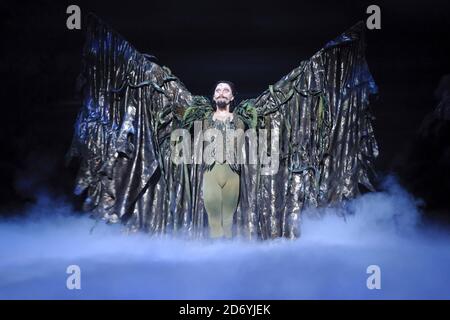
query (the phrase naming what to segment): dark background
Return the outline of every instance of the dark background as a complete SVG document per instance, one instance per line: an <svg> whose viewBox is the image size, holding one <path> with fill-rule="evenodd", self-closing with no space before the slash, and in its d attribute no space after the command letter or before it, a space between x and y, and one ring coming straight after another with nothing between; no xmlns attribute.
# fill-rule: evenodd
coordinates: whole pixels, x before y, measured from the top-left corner
<svg viewBox="0 0 450 320"><path fill-rule="evenodd" d="M449 1L302 1L214 1L202 2L166 0L162 1L99 1L35 1L27 3L2 2L0 6L3 13L0 23L2 33L0 70L2 74L2 123L0 168L1 172L1 205L4 213L11 213L24 204L33 201L37 193L46 190L56 196L63 196L75 201L71 195L76 171L76 163L66 168L63 159L71 141L75 119L80 103L75 91L75 81L80 69L81 52L84 40L84 30L67 30L66 25L66 7L71 4L79 5L83 16L92 11L120 33L141 52L150 53L158 57L158 63L168 66L194 94L210 94L212 86L219 79L231 80L236 84L240 99L257 95L323 46L358 21L367 19L366 8L373 3L381 7L381 30L367 30L367 60L380 92L372 107L375 117L375 132L380 148L380 156L375 164L381 176L388 173L396 173L408 189L425 200L427 212L444 215L449 213L448 164L436 170L433 157L439 158L448 146L448 140L444 139L430 150L424 150L421 144L428 145L426 141L418 141L416 135L424 116L433 110L438 102L433 94L442 76L450 72L449 36L450 32ZM411 167L411 163L425 159L432 164ZM427 176L427 181L415 179L418 175Z"/></svg>

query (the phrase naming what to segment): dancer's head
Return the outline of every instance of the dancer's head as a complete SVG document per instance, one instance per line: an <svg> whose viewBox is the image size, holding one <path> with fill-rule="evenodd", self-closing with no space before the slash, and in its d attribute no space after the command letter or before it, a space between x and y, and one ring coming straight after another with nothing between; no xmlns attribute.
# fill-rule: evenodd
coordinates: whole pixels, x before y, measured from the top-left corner
<svg viewBox="0 0 450 320"><path fill-rule="evenodd" d="M229 81L218 81L215 86L213 94L213 99L215 103L217 108L221 110L225 110L229 105L229 111L232 112L232 107L235 96L236 91L233 83Z"/></svg>

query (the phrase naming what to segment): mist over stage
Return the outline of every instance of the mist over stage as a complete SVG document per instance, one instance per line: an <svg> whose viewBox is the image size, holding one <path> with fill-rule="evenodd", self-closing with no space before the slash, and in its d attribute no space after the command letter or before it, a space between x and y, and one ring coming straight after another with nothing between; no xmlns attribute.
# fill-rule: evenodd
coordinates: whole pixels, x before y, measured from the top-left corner
<svg viewBox="0 0 450 320"><path fill-rule="evenodd" d="M431 6L412 6L408 1L376 3L381 9L381 30L366 30L366 59L380 93L371 102L375 135L381 153L374 163L377 173L376 192L363 194L340 209L318 210L324 219L314 220L315 212L306 212L301 221L301 237L293 241L277 239L262 243L235 239L228 241L191 241L143 234L125 235L120 225L97 224L82 211L82 198L73 194L78 163L65 167L65 156L72 140L73 128L82 101L76 90L81 64L84 30L67 30L66 23L68 2L41 1L31 4L7 3L0 5L5 14L2 23L4 49L1 53L0 67L3 72L3 106L0 202L0 299L301 299L445 299L449 297L449 233L450 209L449 82L450 64L447 40L449 36L448 3L438 0ZM236 83L239 100L255 97L356 22L367 18L366 9L372 2L339 3L330 1L301 4L268 1L232 3L220 8L214 3L197 4L168 1L162 3L138 2L116 3L79 1L82 14L92 11L113 27L140 51L157 57L157 63L168 66L194 94L210 95L216 80L229 79ZM69 265L79 265L82 290L68 290L66 284ZM378 265L381 271L381 289L368 289L369 266ZM346 210L349 219L344 221L340 210Z"/></svg>

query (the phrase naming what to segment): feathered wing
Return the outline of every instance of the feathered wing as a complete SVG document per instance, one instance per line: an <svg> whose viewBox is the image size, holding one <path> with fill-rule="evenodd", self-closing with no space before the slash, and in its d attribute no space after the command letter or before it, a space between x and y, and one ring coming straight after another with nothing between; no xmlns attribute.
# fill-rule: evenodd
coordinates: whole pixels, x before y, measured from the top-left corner
<svg viewBox="0 0 450 320"><path fill-rule="evenodd" d="M156 232L163 232L189 226L191 222L188 214L189 202L184 187L188 183L181 167L173 167L170 161L170 133L181 124L183 110L189 105L192 97L181 82L168 69L153 62L147 56L140 53L122 37L93 15L89 15L87 35L83 53L83 67L81 75L83 102L77 119L72 145L68 153L68 158L77 157L82 158L76 184L76 194L86 193L85 209L93 212L96 216L112 222L120 220L125 221L133 228Z"/></svg>
<svg viewBox="0 0 450 320"><path fill-rule="evenodd" d="M360 184L373 191L371 181L373 160L379 154L371 122L372 118L369 108L369 95L377 92L376 87L365 60L364 25L361 21L334 40L327 44L311 58L305 61L255 99L246 102L254 105L258 113L258 129L278 129L279 143L279 160L278 171L272 175L263 175L261 171L262 166L245 166L246 172L243 181L247 193L242 196L244 211L238 211L238 228L240 232L264 238L272 238L282 236L291 238L299 236L299 224L302 210L307 207L324 205L353 197L360 192Z"/></svg>

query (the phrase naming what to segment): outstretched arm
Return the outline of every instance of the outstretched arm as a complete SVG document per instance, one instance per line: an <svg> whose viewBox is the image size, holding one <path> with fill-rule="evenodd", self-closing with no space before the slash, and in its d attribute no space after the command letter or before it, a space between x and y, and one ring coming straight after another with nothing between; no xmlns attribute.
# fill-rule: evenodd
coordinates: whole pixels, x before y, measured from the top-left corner
<svg viewBox="0 0 450 320"><path fill-rule="evenodd" d="M248 208L252 208L255 222L249 229L254 229L257 223L263 238L282 236L294 237L299 235L298 226L301 212L308 206L324 205L356 196L360 193L360 184L373 191L371 177L373 173L373 160L379 154L371 122L372 118L369 107L369 95L376 92L376 86L368 69L364 54L364 23L360 22L326 45L309 59L301 62L299 66L266 90L257 98L245 101L242 105L252 105L257 112L257 127L277 131L272 136L279 136L279 154L270 154L279 158L278 170L272 175L261 175L259 180L251 178L245 180L247 193L244 198Z"/></svg>
<svg viewBox="0 0 450 320"><path fill-rule="evenodd" d="M88 194L84 205L87 210L96 210L100 216L115 214L121 217L131 210L136 200L146 188L151 178L162 163L163 153L167 151L164 142L169 136L175 118L181 119L183 111L192 98L190 93L168 68L160 66L152 61L150 57L139 52L119 34L92 14L88 18L88 25L83 55L83 65L81 75L83 101L77 120L72 145L67 155L68 158L79 157L81 162L76 184L76 193L80 194L86 190Z"/></svg>
<svg viewBox="0 0 450 320"><path fill-rule="evenodd" d="M358 193L358 182L373 190L369 177L372 161L378 154L378 150L371 123L372 117L369 107L369 95L377 92L377 88L369 71L365 58L364 23L359 22L334 40L329 42L308 60L302 61L300 65L256 98L254 102L258 115L263 126L268 127L279 124L279 120L284 124L284 154L302 154L302 164L292 166L300 168L313 167L319 177L325 172L324 163L331 160L332 171L328 183L334 185L327 198L346 198ZM322 176L318 184L323 183L326 176Z"/></svg>

